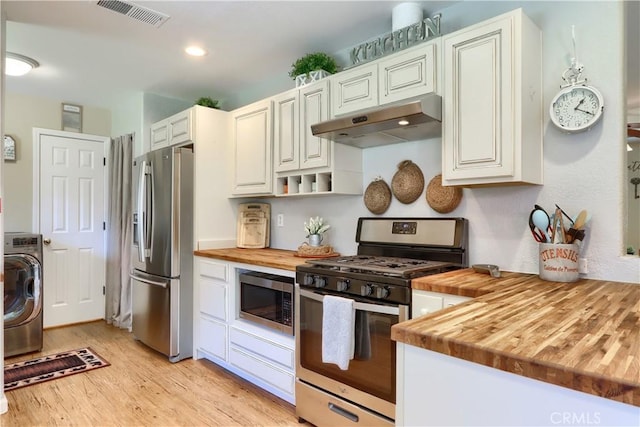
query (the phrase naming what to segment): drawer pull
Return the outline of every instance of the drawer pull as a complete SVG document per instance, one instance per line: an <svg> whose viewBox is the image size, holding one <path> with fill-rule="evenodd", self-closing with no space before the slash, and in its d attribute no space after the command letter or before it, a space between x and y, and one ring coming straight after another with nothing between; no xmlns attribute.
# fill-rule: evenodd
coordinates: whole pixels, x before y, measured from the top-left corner
<svg viewBox="0 0 640 427"><path fill-rule="evenodd" d="M332 403L328 403L328 406L330 410L348 419L353 422L358 422L360 418L356 415Z"/></svg>

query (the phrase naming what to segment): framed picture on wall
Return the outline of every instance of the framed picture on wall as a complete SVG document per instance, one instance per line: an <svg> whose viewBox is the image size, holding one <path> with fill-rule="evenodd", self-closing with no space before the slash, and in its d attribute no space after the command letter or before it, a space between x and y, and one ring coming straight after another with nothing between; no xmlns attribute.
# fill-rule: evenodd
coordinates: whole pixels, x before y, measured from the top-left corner
<svg viewBox="0 0 640 427"><path fill-rule="evenodd" d="M9 135L5 135L4 138L4 158L5 160L14 161L16 160L16 143L14 139Z"/></svg>
<svg viewBox="0 0 640 427"><path fill-rule="evenodd" d="M62 131L82 132L82 106L64 103L62 103Z"/></svg>

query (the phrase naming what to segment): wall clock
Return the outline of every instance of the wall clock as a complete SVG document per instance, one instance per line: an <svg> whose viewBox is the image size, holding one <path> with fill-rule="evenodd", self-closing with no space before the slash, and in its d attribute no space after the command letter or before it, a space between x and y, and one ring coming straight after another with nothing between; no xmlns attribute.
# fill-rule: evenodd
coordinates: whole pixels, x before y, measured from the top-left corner
<svg viewBox="0 0 640 427"><path fill-rule="evenodd" d="M553 99L550 106L550 117L554 125L565 132L570 133L575 133L585 131L591 129L602 117L604 109L604 102L601 93L594 87L582 84L573 84L560 90Z"/></svg>
<svg viewBox="0 0 640 427"><path fill-rule="evenodd" d="M4 159L7 160L16 160L16 147L15 149L16 144L14 139L9 135L5 135L4 138Z"/></svg>

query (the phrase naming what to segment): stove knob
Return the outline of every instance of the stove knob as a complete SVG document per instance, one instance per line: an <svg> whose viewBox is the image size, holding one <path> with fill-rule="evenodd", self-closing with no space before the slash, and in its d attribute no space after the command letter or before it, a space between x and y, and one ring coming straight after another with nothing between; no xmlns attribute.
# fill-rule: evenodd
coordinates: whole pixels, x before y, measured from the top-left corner
<svg viewBox="0 0 640 427"><path fill-rule="evenodd" d="M361 296L368 296L372 295L373 291L373 286L369 284L366 284L361 287Z"/></svg>
<svg viewBox="0 0 640 427"><path fill-rule="evenodd" d="M314 282L314 278L313 275L307 274L305 274L303 278L303 285L311 286Z"/></svg>
<svg viewBox="0 0 640 427"><path fill-rule="evenodd" d="M326 285L326 280L324 277L320 276L315 276L314 279L314 286L317 288L324 288Z"/></svg>
<svg viewBox="0 0 640 427"><path fill-rule="evenodd" d="M388 297L390 293L390 289L386 286L384 287L378 287L376 290L376 297L379 299L384 299Z"/></svg>
<svg viewBox="0 0 640 427"><path fill-rule="evenodd" d="M341 292L344 292L348 290L350 286L350 280L348 279L341 279L337 281L337 290Z"/></svg>

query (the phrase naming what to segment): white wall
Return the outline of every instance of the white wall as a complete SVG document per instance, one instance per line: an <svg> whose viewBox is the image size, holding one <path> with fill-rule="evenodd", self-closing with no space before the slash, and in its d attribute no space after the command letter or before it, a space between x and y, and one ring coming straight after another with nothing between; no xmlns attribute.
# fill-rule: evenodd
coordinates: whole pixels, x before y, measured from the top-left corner
<svg viewBox="0 0 640 427"><path fill-rule="evenodd" d="M442 32L447 33L519 7L543 30L544 147L545 185L466 189L460 206L449 215L468 218L470 222L470 263L493 263L506 270L538 273L537 245L528 230L528 215L534 204L539 204L550 212L556 203L573 216L584 208L592 214L581 256L587 258L591 278L640 283L640 258L624 256L626 245L622 235L626 214L624 194L627 190L626 171L626 119L625 114L623 34L623 8L621 3L607 2L580 2L578 14L575 2L465 2L456 4L442 11ZM295 249L304 240L303 223L311 215L323 216L333 227L325 239L339 251L348 254L355 250L355 225L358 215L370 216L360 197L341 197L271 199L273 215L285 213L285 228L272 227L272 247ZM585 66L585 77L603 93L606 107L603 120L590 132L566 136L550 125L547 107L559 88L562 73L569 65L572 52L571 24L575 25L579 59ZM364 155L364 187L378 174L390 183L398 161L410 158L421 167L427 183L435 175L441 172L440 160L441 148L438 140L409 143L366 149ZM441 216L427 205L423 196L411 205L403 205L396 200L383 216Z"/></svg>

